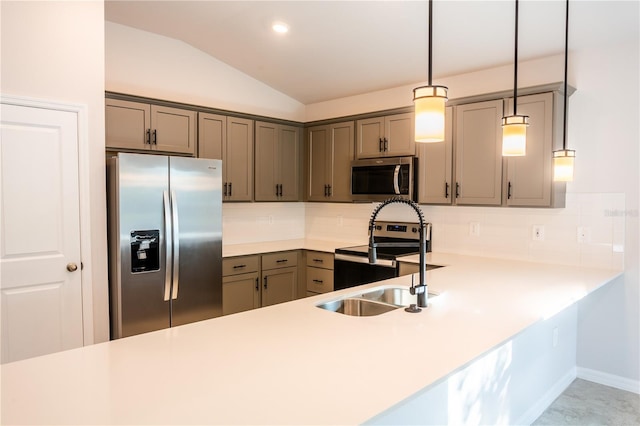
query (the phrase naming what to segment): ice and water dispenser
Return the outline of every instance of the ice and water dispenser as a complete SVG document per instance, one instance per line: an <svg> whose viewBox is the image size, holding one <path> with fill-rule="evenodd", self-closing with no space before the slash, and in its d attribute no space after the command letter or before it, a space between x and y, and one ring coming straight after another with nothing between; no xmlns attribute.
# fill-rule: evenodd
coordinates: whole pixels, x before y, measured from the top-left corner
<svg viewBox="0 0 640 426"><path fill-rule="evenodd" d="M160 269L160 230L144 230L142 231L131 231L130 245L131 257L131 273L137 273L142 272L155 271Z"/></svg>

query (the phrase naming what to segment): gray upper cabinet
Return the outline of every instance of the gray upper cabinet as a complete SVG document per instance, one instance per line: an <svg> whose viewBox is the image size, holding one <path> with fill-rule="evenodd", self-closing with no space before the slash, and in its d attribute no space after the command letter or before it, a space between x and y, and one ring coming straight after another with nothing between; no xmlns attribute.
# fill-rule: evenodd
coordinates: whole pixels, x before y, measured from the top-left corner
<svg viewBox="0 0 640 426"><path fill-rule="evenodd" d="M359 120L356 123L356 156L358 159L365 158L372 158L390 156L402 156L406 155L411 156L415 155L414 120L414 113L405 113Z"/></svg>
<svg viewBox="0 0 640 426"><path fill-rule="evenodd" d="M552 173L552 152L554 148L554 111L562 111L562 108L554 108L554 92L545 93L518 97L518 113L530 116L530 124L527 130L526 155L521 157L508 157L506 161L506 168L504 189L507 206L536 207L564 207L566 184L553 182ZM513 111L513 99L509 98L507 102L507 111ZM557 127L561 129L562 117L557 117L556 123L561 124Z"/></svg>
<svg viewBox="0 0 640 426"><path fill-rule="evenodd" d="M460 105L455 107L455 184L453 190L456 198L455 202L459 205L502 205L502 139L501 120L503 113L503 99Z"/></svg>
<svg viewBox="0 0 640 426"><path fill-rule="evenodd" d="M418 158L418 171L419 175L418 186L418 199L419 203L430 204L452 204L454 194L452 185L453 157L453 118L454 112L453 107L446 107L445 112L445 139L443 142L431 143L416 143L416 147Z"/></svg>
<svg viewBox="0 0 640 426"><path fill-rule="evenodd" d="M120 150L148 150L162 152L195 155L196 151L196 112L182 109L143 103L112 99L106 99L105 106L106 148Z"/></svg>
<svg viewBox="0 0 640 426"><path fill-rule="evenodd" d="M300 174L299 170L300 158L300 129L296 127L264 122L255 122L255 201L298 201L300 197Z"/></svg>
<svg viewBox="0 0 640 426"><path fill-rule="evenodd" d="M253 120L238 118L206 113L199 113L198 140L198 156L202 158L223 159L223 201L251 201L253 197L253 140L254 124Z"/></svg>
<svg viewBox="0 0 640 426"><path fill-rule="evenodd" d="M351 162L354 158L354 121L308 128L307 137L307 189L306 198L310 201L351 201L350 188L350 170Z"/></svg>

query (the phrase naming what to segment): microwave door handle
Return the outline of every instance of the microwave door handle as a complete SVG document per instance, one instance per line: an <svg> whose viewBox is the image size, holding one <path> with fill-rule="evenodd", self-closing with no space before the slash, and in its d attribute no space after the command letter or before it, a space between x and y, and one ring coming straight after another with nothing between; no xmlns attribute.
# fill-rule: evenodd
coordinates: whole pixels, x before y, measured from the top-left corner
<svg viewBox="0 0 640 426"><path fill-rule="evenodd" d="M401 167L400 165L396 165L394 173L394 188L395 194L399 195L400 193L399 183L400 171Z"/></svg>

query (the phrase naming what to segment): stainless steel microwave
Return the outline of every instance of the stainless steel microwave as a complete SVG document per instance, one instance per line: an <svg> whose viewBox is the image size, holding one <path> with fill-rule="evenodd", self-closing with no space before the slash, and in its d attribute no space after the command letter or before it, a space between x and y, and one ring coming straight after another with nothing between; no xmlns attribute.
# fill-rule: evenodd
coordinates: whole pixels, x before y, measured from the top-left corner
<svg viewBox="0 0 640 426"><path fill-rule="evenodd" d="M415 200L417 191L416 185L417 167L417 157L390 157L388 158L380 158L357 160L351 162L351 194L354 201L381 201L394 196L408 199Z"/></svg>

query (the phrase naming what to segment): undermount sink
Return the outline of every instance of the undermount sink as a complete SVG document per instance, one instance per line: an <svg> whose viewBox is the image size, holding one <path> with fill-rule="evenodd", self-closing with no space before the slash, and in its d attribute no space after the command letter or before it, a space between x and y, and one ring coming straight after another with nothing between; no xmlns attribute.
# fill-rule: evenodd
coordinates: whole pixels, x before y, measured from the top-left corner
<svg viewBox="0 0 640 426"><path fill-rule="evenodd" d="M378 288L372 289L359 296L365 299L391 304L399 307L406 306L417 303L417 295L412 295L408 289L403 287L391 287L387 288ZM429 298L435 297L439 294L431 292L427 294Z"/></svg>
<svg viewBox="0 0 640 426"><path fill-rule="evenodd" d="M346 298L336 300L319 305L320 308L352 316L372 316L377 315L397 309L398 306L357 298Z"/></svg>
<svg viewBox="0 0 640 426"><path fill-rule="evenodd" d="M320 304L316 306L326 310L332 311L351 316L373 316L382 314L417 302L417 296L411 294L408 288L400 287L391 287L381 288L377 287L369 290L361 294L354 295ZM438 296L438 293L428 293L429 298Z"/></svg>

